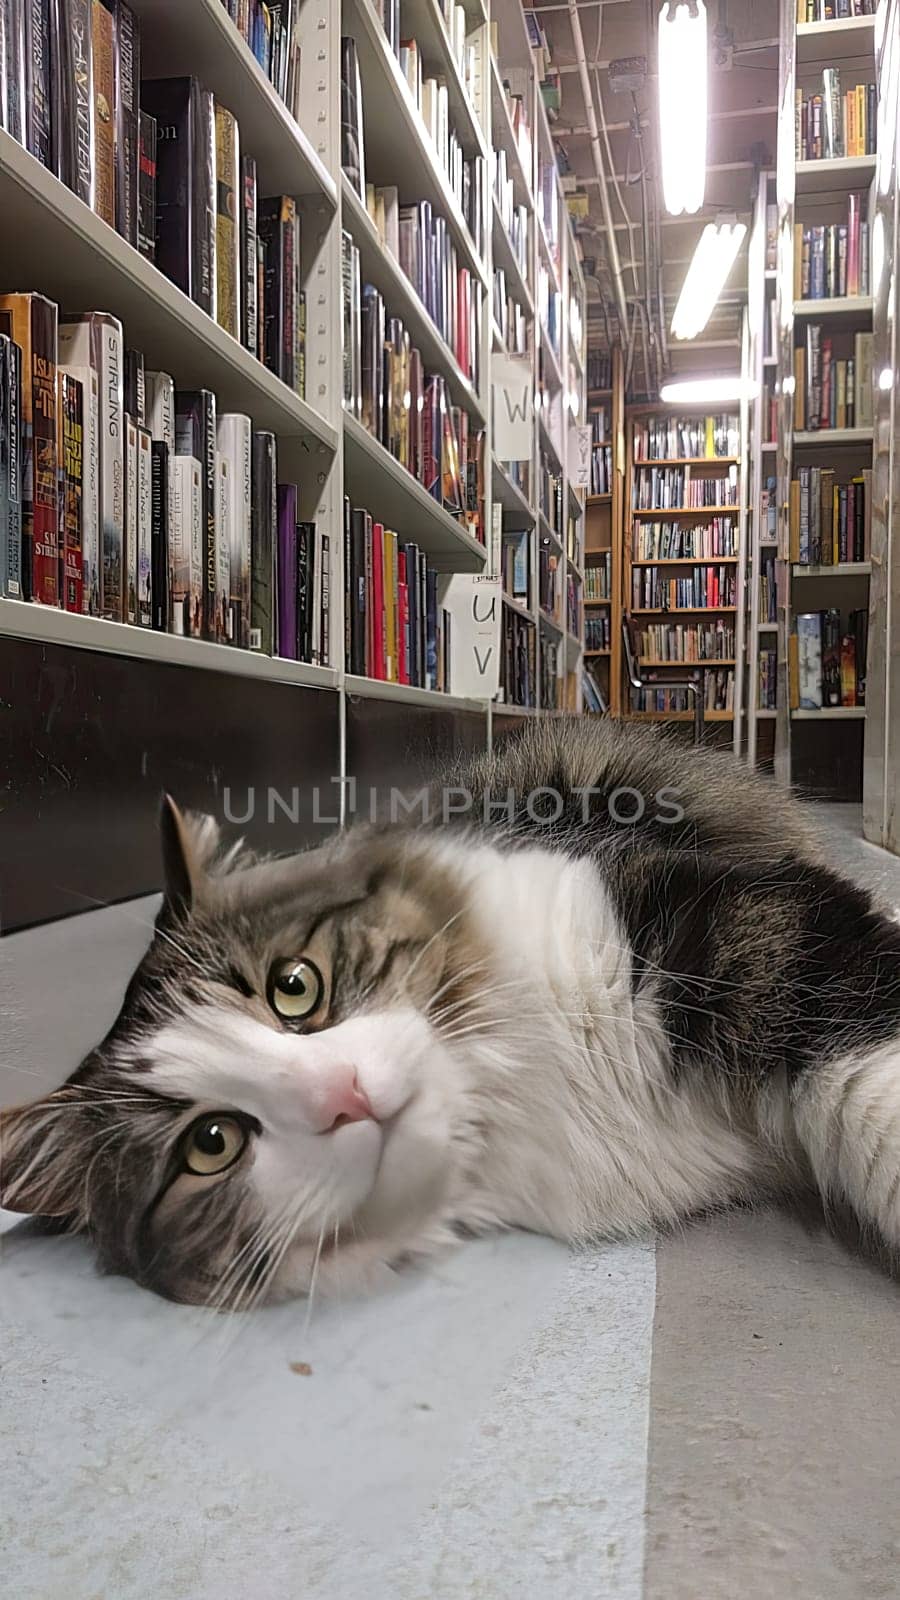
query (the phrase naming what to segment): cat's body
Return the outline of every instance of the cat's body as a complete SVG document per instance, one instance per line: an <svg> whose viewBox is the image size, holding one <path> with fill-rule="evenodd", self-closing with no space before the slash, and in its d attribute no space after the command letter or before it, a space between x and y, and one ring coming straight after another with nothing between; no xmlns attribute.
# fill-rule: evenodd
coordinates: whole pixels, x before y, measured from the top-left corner
<svg viewBox="0 0 900 1600"><path fill-rule="evenodd" d="M318 851L276 862L222 852L214 826L168 819L169 891L159 930L109 1037L55 1097L4 1119L4 1203L89 1229L106 1264L175 1297L232 1305L308 1290L313 1280L352 1283L375 1266L427 1253L465 1230L519 1225L574 1240L634 1233L729 1201L813 1185L828 1199L845 1200L891 1249L900 1242L900 929L825 865L798 809L725 758L605 723L554 721L451 773L432 791L426 823L353 828Z"/></svg>

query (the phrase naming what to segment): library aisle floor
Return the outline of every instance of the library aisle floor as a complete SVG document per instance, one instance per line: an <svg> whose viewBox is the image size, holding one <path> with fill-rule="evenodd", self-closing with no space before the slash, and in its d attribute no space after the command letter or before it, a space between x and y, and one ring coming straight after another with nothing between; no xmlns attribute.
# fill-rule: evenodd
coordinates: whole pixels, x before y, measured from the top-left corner
<svg viewBox="0 0 900 1600"><path fill-rule="evenodd" d="M6 1592L20 1600L404 1600L513 1600L869 1600L897 1595L900 1525L896 1494L900 1350L898 1290L808 1222L772 1212L712 1219L663 1241L578 1254L524 1234L476 1243L367 1302L277 1308L238 1325L198 1326L195 1312L158 1301L123 1280L98 1278L78 1241L36 1239L5 1216L0 1323L3 1443L0 1447L0 1526ZM147 937L153 901L105 909L2 941L3 992L16 995L17 1012L6 1024L0 1099L13 1102L61 1077L113 1015L123 982ZM828 822L836 861L900 907L900 862L854 839L855 813L834 811Z"/></svg>

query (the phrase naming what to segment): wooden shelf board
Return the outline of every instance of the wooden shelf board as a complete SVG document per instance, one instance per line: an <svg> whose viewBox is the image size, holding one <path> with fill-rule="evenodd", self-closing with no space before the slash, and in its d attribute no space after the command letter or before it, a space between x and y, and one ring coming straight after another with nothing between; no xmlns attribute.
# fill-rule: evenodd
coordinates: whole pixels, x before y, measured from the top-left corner
<svg viewBox="0 0 900 1600"><path fill-rule="evenodd" d="M723 667L736 665L736 658L719 658L707 660L654 660L639 658L640 667L657 668L685 668L694 669L704 667Z"/></svg>
<svg viewBox="0 0 900 1600"><path fill-rule="evenodd" d="M740 506L730 505L721 505L717 506L662 508L631 508L632 517L646 518L653 517L662 520L670 520L687 516L706 516L710 517L731 513L737 516L741 511Z"/></svg>
<svg viewBox="0 0 900 1600"><path fill-rule="evenodd" d="M664 720L694 722L694 711L675 711L665 712L629 711L626 715L625 720ZM704 710L704 722L713 722L717 721L730 722L734 720L734 711Z"/></svg>
<svg viewBox="0 0 900 1600"><path fill-rule="evenodd" d="M633 567L642 568L660 566L704 566L737 565L740 557L734 556L715 556L711 557L685 558L651 558L631 559L629 564Z"/></svg>
<svg viewBox="0 0 900 1600"><path fill-rule="evenodd" d="M741 458L737 456L712 456L714 457L666 458L643 458L633 460L634 469L647 466L705 466L716 465L727 466L739 464Z"/></svg>
<svg viewBox="0 0 900 1600"><path fill-rule="evenodd" d="M660 616L683 615L712 614L714 615L735 613L739 609L735 606L723 606L717 607L700 606L696 607L654 608L631 609L631 616Z"/></svg>

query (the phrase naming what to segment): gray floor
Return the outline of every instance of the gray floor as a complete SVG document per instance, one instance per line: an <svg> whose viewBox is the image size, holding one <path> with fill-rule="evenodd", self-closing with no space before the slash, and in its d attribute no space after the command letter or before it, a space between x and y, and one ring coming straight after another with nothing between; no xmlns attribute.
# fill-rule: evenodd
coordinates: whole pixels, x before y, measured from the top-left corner
<svg viewBox="0 0 900 1600"><path fill-rule="evenodd" d="M24 1600L233 1600L389 1600L508 1600L719 1600L852 1600L900 1593L900 1519L896 1499L900 1343L897 1290L807 1222L774 1214L719 1217L661 1242L575 1254L525 1235L481 1242L363 1302L276 1308L227 1331L113 1279L99 1279L78 1240L34 1240L0 1213L5 1232L0 1317L3 1446L0 1455L0 1530L5 1591ZM148 936L152 902L105 910L0 942L0 982L12 1000L0 1094L7 1104L62 1078L114 1013L123 982ZM833 860L900 907L900 863L852 838L857 813L834 810L827 831ZM311 1376L292 1373L291 1361L309 1362Z"/></svg>

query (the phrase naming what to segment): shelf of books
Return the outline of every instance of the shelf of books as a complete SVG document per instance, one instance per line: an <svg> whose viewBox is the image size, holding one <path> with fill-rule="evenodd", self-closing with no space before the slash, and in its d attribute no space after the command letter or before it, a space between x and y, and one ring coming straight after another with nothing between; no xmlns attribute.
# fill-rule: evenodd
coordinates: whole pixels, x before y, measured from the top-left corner
<svg viewBox="0 0 900 1600"><path fill-rule="evenodd" d="M568 341L580 342L584 315L584 282L574 233L563 210L553 148L522 8L510 3L492 10L492 227L494 294L492 325L492 494L501 511L502 647L502 714L579 708L582 632L582 497L570 478L571 434L583 419L583 381L575 369L566 382ZM535 200L541 173L546 192L555 191L559 268L571 290L566 304L558 287L551 297L545 286Z"/></svg>
<svg viewBox="0 0 900 1600"><path fill-rule="evenodd" d="M774 732L776 704L777 628L776 590L777 488L774 467L778 419L777 372L778 330L776 288L777 247L777 213L774 172L760 173L749 248L748 277L748 373L751 380L747 440L749 464L746 610L747 614L746 748L748 763L771 769L774 757Z"/></svg>
<svg viewBox="0 0 900 1600"><path fill-rule="evenodd" d="M576 703L582 624L581 500L568 479L570 432L582 416L584 287L575 241L562 211L554 154L519 0L502 0L489 22L479 0L323 1L317 8L236 6L218 0L62 0L59 8L24 7L1 42L0 193L7 215L0 297L0 493L9 530L0 557L0 634L421 704L486 705L453 689L463 612L447 598L454 580L489 569L495 525L502 559L501 690L506 702L545 710ZM491 396L499 361L516 364L526 386L529 439L518 461L495 452ZM17 92L24 60L33 61L28 100Z"/></svg>
<svg viewBox="0 0 900 1600"><path fill-rule="evenodd" d="M622 535L624 490L624 377L621 351L589 348L586 356L587 424L590 429L590 476L584 516L584 644L583 699L585 711L621 714Z"/></svg>
<svg viewBox="0 0 900 1600"><path fill-rule="evenodd" d="M790 5L783 16L781 71L783 119L774 212L769 210L768 241L777 233L778 421L775 598L777 641L766 634L763 659L775 659L777 680L774 767L780 780L845 798L858 798L861 783L869 619L874 381L872 247L877 109L873 16L812 17ZM859 730L829 731L833 722L850 722ZM792 139L786 125L788 103L793 111ZM771 621L771 593L767 585L767 617Z"/></svg>
<svg viewBox="0 0 900 1600"><path fill-rule="evenodd" d="M688 672L702 685L705 721L732 724L733 743L738 746L743 683L736 665L743 662L742 587L745 530L742 419L738 412L714 415L661 406L629 409L626 414L626 490L623 531L623 598L636 625L639 670L646 687L628 690L626 717L688 720L691 710L685 689L668 687L667 679Z"/></svg>

